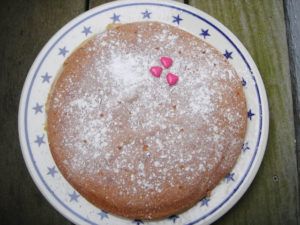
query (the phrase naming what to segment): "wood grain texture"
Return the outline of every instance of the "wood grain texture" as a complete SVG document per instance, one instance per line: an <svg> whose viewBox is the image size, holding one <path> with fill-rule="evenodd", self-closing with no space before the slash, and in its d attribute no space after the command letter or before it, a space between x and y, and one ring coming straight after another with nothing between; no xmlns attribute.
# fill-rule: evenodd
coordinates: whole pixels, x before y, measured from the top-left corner
<svg viewBox="0 0 300 225"><path fill-rule="evenodd" d="M260 169L254 181L244 196L232 210L218 221L216 224L297 224L299 221L299 212L297 211L299 204L298 194L297 167L294 138L294 124L289 63L283 5L282 1L265 0L255 1L242 1L236 0L232 1L220 0L204 1L206 0L191 0L190 4L197 7L211 15L217 19L230 29L241 41L249 51L257 65L262 76L266 89L268 97L270 113L270 130L268 143L266 153Z"/></svg>
<svg viewBox="0 0 300 225"><path fill-rule="evenodd" d="M89 0L89 9L93 8L102 4L104 4L112 1L110 0ZM184 0L176 0L174 1L181 2L182 2L183 4Z"/></svg>
<svg viewBox="0 0 300 225"><path fill-rule="evenodd" d="M300 1L296 0L284 0L285 12L285 17L287 28L287 33L289 53L290 66L290 70L292 82L292 88L294 108L294 120L296 135L296 150L298 166L298 184L300 180L300 45L299 47L300 39L300 24L299 20L300 10ZM299 192L300 195L300 189Z"/></svg>
<svg viewBox="0 0 300 225"><path fill-rule="evenodd" d="M52 207L37 189L30 176L24 162L21 151L18 138L17 118L19 100L23 84L29 69L35 58L43 46L54 33L66 23L74 17L84 11L85 5L85 1L79 0L73 0L71 5L69 1L51 0L30 0L26 1L18 0L13 1L1 1L0 6L0 50L0 116L1 120L0 133L0 224L47 224L51 225L56 224L71 224Z"/></svg>

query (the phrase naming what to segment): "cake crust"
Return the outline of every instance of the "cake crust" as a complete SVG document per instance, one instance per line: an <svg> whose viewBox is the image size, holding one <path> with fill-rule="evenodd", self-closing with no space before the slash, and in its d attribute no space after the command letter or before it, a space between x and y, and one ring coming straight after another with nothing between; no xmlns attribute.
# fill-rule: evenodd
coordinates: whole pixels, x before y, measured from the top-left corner
<svg viewBox="0 0 300 225"><path fill-rule="evenodd" d="M179 213L191 207L208 194L233 167L241 151L247 124L246 101L240 80L235 70L216 49L198 38L173 26L157 22L138 22L114 27L103 33L97 34L71 54L64 64L62 71L52 88L47 105L47 132L51 152L57 166L68 182L85 198L96 206L108 212L129 218L150 219L160 218ZM161 66L160 57L171 57L174 63L168 69L164 68L160 77L153 77L149 70L153 66ZM165 79L168 72L176 74L179 78L175 85L169 85Z"/></svg>

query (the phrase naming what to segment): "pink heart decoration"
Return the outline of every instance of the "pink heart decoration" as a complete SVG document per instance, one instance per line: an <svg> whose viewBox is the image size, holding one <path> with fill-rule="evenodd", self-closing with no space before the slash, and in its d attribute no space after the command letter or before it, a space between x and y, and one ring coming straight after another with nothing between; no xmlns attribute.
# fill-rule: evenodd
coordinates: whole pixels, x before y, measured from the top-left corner
<svg viewBox="0 0 300 225"><path fill-rule="evenodd" d="M166 68L169 68L172 64L173 60L171 58L165 57L161 57L160 62L161 60L161 64Z"/></svg>
<svg viewBox="0 0 300 225"><path fill-rule="evenodd" d="M150 72L151 72L153 76L158 77L161 75L162 69L162 68L158 66L154 66L150 68Z"/></svg>
<svg viewBox="0 0 300 225"><path fill-rule="evenodd" d="M168 81L169 85L173 85L177 83L178 79L178 76L171 73L168 73L166 77L167 79L167 83Z"/></svg>

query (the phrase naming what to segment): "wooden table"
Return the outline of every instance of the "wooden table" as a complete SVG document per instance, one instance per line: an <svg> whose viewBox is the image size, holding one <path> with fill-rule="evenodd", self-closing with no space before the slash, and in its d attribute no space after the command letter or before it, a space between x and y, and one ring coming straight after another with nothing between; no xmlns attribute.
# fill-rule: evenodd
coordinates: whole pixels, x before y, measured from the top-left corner
<svg viewBox="0 0 300 225"><path fill-rule="evenodd" d="M299 138L300 131L299 124L300 58L300 1L294 0L231 0L198 0L184 1L198 8L213 16L230 29L241 41L246 47L254 59L262 76L268 96L270 112L270 133L266 153L260 169L254 181L246 193L236 205L224 216L215 223L232 225L253 224L300 224L299 211ZM30 0L26 1L16 0L12 1L0 1L0 45L1 49L0 60L0 163L0 224L71 224L52 207L40 193L34 184L24 164L18 139L17 120L18 105L22 87L28 71L35 58L42 47L57 30L70 20L85 11L107 1L93 0Z"/></svg>

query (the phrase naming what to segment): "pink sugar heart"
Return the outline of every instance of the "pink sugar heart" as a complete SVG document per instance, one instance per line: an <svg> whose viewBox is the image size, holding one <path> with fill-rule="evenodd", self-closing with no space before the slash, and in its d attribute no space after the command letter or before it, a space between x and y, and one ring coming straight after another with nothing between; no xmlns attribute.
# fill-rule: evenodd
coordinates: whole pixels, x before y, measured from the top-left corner
<svg viewBox="0 0 300 225"><path fill-rule="evenodd" d="M169 84L170 85L174 85L178 80L178 76L171 73L168 73L166 77Z"/></svg>
<svg viewBox="0 0 300 225"><path fill-rule="evenodd" d="M173 60L171 58L165 57L161 57L160 62L161 60L161 64L166 68L169 68L172 64Z"/></svg>
<svg viewBox="0 0 300 225"><path fill-rule="evenodd" d="M153 76L158 77L161 75L162 69L162 68L158 66L154 66L150 68L150 72L151 72Z"/></svg>

